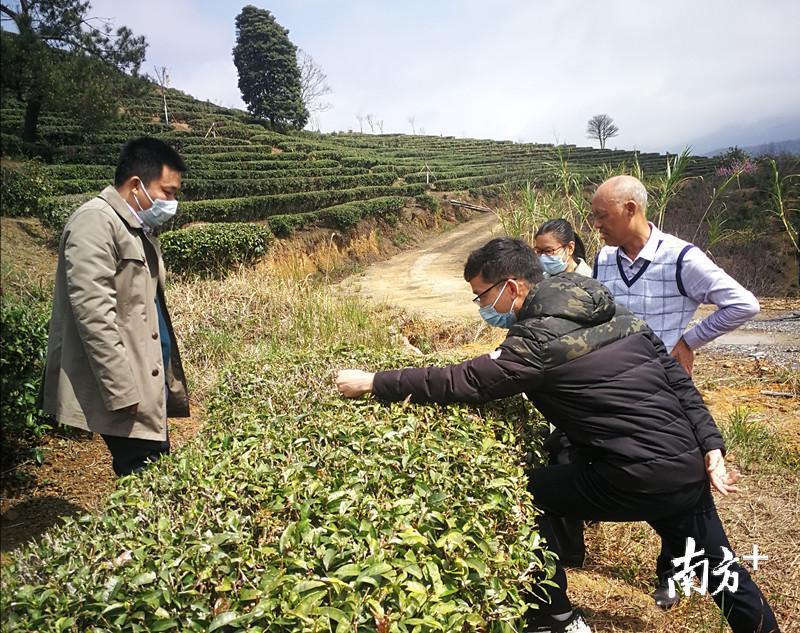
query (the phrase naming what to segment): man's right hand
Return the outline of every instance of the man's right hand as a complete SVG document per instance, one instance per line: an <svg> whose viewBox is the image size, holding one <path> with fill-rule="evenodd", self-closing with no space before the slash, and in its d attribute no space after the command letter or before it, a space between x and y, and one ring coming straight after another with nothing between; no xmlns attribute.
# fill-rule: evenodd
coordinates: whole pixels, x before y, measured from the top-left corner
<svg viewBox="0 0 800 633"><path fill-rule="evenodd" d="M138 411L138 403L137 403L127 407L126 407L120 410L125 412L133 416L135 416Z"/></svg>
<svg viewBox="0 0 800 633"><path fill-rule="evenodd" d="M720 449L714 449L705 454L706 467L712 487L718 491L724 496L730 493L734 493L740 491L735 485L740 478L740 474L737 470L733 470L729 473L726 468L724 458Z"/></svg>
<svg viewBox="0 0 800 633"><path fill-rule="evenodd" d="M347 398L357 398L372 392L375 373L352 369L347 369L338 371L335 377L336 386L341 395Z"/></svg>

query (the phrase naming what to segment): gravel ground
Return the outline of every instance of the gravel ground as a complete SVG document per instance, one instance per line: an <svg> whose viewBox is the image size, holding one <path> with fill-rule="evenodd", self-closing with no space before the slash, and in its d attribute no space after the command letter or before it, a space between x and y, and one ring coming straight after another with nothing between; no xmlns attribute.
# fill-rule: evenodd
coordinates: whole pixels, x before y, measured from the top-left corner
<svg viewBox="0 0 800 633"><path fill-rule="evenodd" d="M707 351L740 357L748 357L766 360L776 365L794 369L800 369L800 309L763 313L757 319L746 324L737 330L713 341L706 346Z"/></svg>

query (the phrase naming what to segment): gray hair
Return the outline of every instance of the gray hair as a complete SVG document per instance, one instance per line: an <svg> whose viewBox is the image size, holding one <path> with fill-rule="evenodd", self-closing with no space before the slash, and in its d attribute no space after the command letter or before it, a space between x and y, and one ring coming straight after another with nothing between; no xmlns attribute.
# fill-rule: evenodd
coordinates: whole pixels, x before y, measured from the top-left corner
<svg viewBox="0 0 800 633"><path fill-rule="evenodd" d="M646 213L648 198L647 190L643 184L638 179L631 177L623 180L618 184L617 196L620 201L633 200L642 212Z"/></svg>

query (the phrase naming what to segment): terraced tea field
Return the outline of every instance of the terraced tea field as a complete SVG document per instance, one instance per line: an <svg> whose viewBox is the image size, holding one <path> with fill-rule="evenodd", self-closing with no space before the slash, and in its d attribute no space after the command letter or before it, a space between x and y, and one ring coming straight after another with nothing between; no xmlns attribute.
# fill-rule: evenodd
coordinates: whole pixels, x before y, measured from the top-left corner
<svg viewBox="0 0 800 633"><path fill-rule="evenodd" d="M85 131L68 118L52 114L42 116L39 135L53 194L40 203L40 213L56 230L79 203L92 197L113 179L114 165L123 142L138 135L149 134L170 142L186 157L189 168L181 195L181 203L172 230L194 222L266 222L277 236L284 236L313 223L346 229L365 216L395 212L411 198L427 192L467 192L476 196L491 196L510 186L528 181L542 183L553 179L559 160L566 159L573 174L600 177L603 165L632 164L636 159L647 174L664 170L666 157L659 154L474 139L428 136L295 132L288 135L268 130L243 111L222 108L172 90L168 98L173 124L168 127L159 121L164 108L159 95L128 101L115 124L99 132ZM23 145L17 135L22 123L23 105L6 99L2 111L2 148L5 155L20 154ZM713 169L710 159L696 158L689 173L702 174Z"/></svg>

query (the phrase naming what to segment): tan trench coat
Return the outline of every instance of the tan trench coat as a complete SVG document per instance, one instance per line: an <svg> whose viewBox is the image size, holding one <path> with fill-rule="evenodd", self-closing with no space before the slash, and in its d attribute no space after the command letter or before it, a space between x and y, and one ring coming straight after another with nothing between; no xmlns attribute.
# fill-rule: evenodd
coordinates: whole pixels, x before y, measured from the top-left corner
<svg viewBox="0 0 800 633"><path fill-rule="evenodd" d="M157 239L143 231L137 219L115 188L109 186L97 197L80 207L67 221L60 242L46 364L42 389L42 409L61 423L108 435L164 441L167 431L166 417L185 417L189 415L188 391L176 340L164 299L164 265ZM163 365L155 298L158 294L171 337L170 368ZM129 407L138 403L138 411L132 415Z"/></svg>

